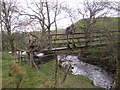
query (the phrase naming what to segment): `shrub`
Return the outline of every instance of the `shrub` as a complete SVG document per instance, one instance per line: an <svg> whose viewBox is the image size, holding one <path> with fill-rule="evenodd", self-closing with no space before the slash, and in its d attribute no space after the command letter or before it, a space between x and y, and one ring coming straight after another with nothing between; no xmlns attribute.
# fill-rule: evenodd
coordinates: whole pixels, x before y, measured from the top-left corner
<svg viewBox="0 0 120 90"><path fill-rule="evenodd" d="M17 79L16 84L16 88L19 88L23 82L24 79L26 75L25 71L23 71L19 65L14 62L11 64L11 69L13 72L15 76L16 74Z"/></svg>

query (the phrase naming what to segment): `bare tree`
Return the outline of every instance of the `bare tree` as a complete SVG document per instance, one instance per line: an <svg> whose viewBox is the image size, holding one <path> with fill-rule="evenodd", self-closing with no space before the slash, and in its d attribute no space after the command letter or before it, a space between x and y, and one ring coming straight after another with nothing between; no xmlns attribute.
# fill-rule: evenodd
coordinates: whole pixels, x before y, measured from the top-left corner
<svg viewBox="0 0 120 90"><path fill-rule="evenodd" d="M94 30L96 30L95 23L100 19L98 18L106 17L114 13L116 14L116 10L119 14L120 8L117 6L119 6L119 2L96 2L98 1L89 2L88 0L83 3L83 7L84 7L82 11L79 7L78 10L78 12L81 16L82 14L82 17L83 25L79 27L85 32L86 42L86 47L88 44L91 40L91 35ZM104 33L106 37L105 37L108 42L109 39L109 44L108 46L112 49L113 53L113 62L116 62L116 68L117 66L116 73L116 81L115 88L120 88L120 62L118 52L119 42L117 45L116 42L118 40L114 40L114 38L110 35L109 31L106 30L105 32L107 33Z"/></svg>
<svg viewBox="0 0 120 90"><path fill-rule="evenodd" d="M116 1L112 2L109 2L108 8L111 9L116 10L114 11L120 12L120 6L119 8L120 2L114 2Z"/></svg>
<svg viewBox="0 0 120 90"><path fill-rule="evenodd" d="M78 8L78 12L80 16L81 15L82 16L82 20L83 24L82 26L78 26L85 32L86 44L85 44L87 47L88 43L90 43L91 40L90 37L92 33L95 29L95 26L94 26L98 19L106 16L109 12L110 11L106 9L109 4L109 2L102 2L98 1L100 2L94 0L94 1L91 2L87 0L86 1L85 0L83 4L82 2L83 8L84 9Z"/></svg>
<svg viewBox="0 0 120 90"><path fill-rule="evenodd" d="M120 55L119 54L120 48L119 47L120 45L119 38L120 40L119 36L120 35L118 35L116 40L113 39L115 38L109 38L112 40L109 40L113 42L111 43L113 43L111 47L113 52L113 57L116 62L116 77L114 89L115 87L116 89L120 88ZM107 7L115 11L116 12L117 10L118 16L119 17L119 14L120 16L120 2L111 2L109 6ZM118 22L115 23L118 23L118 33L119 31L120 27L119 23L120 24L119 22L120 22L119 19L120 21L120 18L117 19L119 20L118 21Z"/></svg>
<svg viewBox="0 0 120 90"><path fill-rule="evenodd" d="M33 22L37 22L38 23L37 25L38 27L38 24L41 29L41 40L42 42L44 39L45 43L43 42L43 44L45 44L40 46L45 46L45 45L49 46L51 45L47 45L51 43L47 43L50 41L50 34L51 26L57 21L57 17L61 11L61 4L58 4L57 0L56 2L49 2L46 0L45 1L41 0L39 2L35 2L35 1L32 3L31 2L31 6L28 5L28 9L33 13L24 12L26 11L20 12L20 15L25 15L29 16L32 21L33 19ZM32 6L31 8L32 4L34 6L34 9ZM48 38L46 37L47 35L48 37ZM50 49L50 47L47 48ZM46 40L47 39L49 40Z"/></svg>
<svg viewBox="0 0 120 90"><path fill-rule="evenodd" d="M12 36L12 33L15 29L16 28L15 23L17 20L17 15L18 15L16 11L17 11L17 4L19 4L15 1L8 1L4 2L6 1L1 1L1 5L2 9L1 10L1 14L2 28L3 32L6 31L7 32L9 44L12 52L14 52L15 49L14 44L14 40Z"/></svg>

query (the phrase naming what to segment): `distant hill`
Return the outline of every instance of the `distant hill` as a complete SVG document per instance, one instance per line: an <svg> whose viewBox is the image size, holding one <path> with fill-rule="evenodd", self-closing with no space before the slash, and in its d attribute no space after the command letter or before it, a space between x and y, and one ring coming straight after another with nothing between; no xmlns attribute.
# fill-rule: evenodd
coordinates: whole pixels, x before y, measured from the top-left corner
<svg viewBox="0 0 120 90"><path fill-rule="evenodd" d="M102 18L99 18L95 24L94 26L99 30L118 30L119 28L118 22L120 21L120 17L106 17ZM74 24L76 29L76 32L80 32L83 31L79 28L82 26L83 26L83 19L80 20ZM65 29L61 29L63 30L58 30L57 33L65 33ZM55 33L57 31L53 30L52 33ZM67 27L66 26L66 28L67 28Z"/></svg>
<svg viewBox="0 0 120 90"><path fill-rule="evenodd" d="M98 19L94 26L99 30L118 30L119 29L118 25L119 27L118 22L120 21L120 17L107 17L103 18L98 18ZM78 32L82 30L78 27L84 26L83 25L83 19L79 20L79 21L75 23L76 31L78 31Z"/></svg>

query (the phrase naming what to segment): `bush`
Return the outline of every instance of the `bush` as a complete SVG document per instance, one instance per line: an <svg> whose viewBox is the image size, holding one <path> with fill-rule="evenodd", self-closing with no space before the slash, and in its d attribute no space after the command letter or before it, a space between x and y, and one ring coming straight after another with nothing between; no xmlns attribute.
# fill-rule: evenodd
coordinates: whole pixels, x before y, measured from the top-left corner
<svg viewBox="0 0 120 90"><path fill-rule="evenodd" d="M82 60L84 62L91 64L96 65L105 69L108 73L115 74L116 72L116 61L114 60L113 53L109 47L103 47L105 48L101 47L103 48L90 48L80 53L82 54L79 56L80 60Z"/></svg>
<svg viewBox="0 0 120 90"><path fill-rule="evenodd" d="M24 78L25 80L26 72L22 70L21 66L13 62L11 65L11 69L13 72L15 76L16 74L17 79L16 84L16 88L20 88L22 83L23 83Z"/></svg>
<svg viewBox="0 0 120 90"><path fill-rule="evenodd" d="M13 56L5 52L2 52L2 60L12 60Z"/></svg>

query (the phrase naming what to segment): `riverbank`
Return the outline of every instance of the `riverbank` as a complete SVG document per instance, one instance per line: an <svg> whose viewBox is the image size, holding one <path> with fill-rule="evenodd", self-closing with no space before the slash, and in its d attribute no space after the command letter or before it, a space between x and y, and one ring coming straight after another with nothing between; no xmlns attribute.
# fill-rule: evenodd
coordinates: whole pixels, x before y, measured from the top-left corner
<svg viewBox="0 0 120 90"><path fill-rule="evenodd" d="M72 69L71 70L73 75L82 75L87 77L92 80L94 85L104 88L108 89L112 88L113 84L114 81L106 71L101 68L97 66L86 63L81 62L78 58L77 56L67 55L69 56L65 55L61 55L63 56L58 56L58 60L61 60L62 64L61 62L62 67L64 67L64 69L67 65L71 65L72 67Z"/></svg>
<svg viewBox="0 0 120 90"><path fill-rule="evenodd" d="M22 83L21 84L20 88L53 88L54 86L55 65L55 60L52 61L48 62L40 65L39 69L39 73L34 67L32 67L28 65L23 64L25 63L19 64L16 65L19 67L21 67L22 71L26 72L25 77ZM57 86L55 87L60 88L100 88L93 85L91 80L88 78L84 76L78 75L74 75L70 73L69 73L67 78L64 83L61 83L64 77L65 71L64 69L58 68L57 80L58 82L57 81ZM11 54L3 53L2 62L2 82L3 88L16 88L16 83L18 82L18 78L16 74L16 73L11 72L10 67L9 67L12 63L13 59L12 61L13 56L9 55Z"/></svg>

